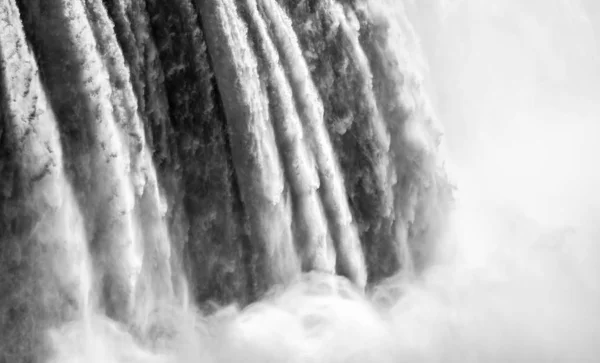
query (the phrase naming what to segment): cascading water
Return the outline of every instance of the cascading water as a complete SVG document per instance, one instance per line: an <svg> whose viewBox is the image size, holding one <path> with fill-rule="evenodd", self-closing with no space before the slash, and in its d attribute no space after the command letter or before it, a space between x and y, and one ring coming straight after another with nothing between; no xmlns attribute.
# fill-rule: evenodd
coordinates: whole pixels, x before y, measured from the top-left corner
<svg viewBox="0 0 600 363"><path fill-rule="evenodd" d="M485 178L464 178L465 170L488 171L478 163L463 162L467 148L461 146L464 124L477 129L475 119L497 104L480 94L487 85L469 76L495 60L473 61L463 74L459 70L467 44L455 41L465 23L487 35L482 19L457 19L456 14L486 14L476 0L405 2L364 0L4 0L0 5L0 233L0 362L239 362L568 361L594 361L600 354L594 341L600 337L600 298L594 274L598 272L593 239L554 234L541 238L534 223L478 205L477 191L504 187ZM598 51L593 27L572 28L565 19L592 61L565 57L565 64L584 66L590 79L597 79ZM457 195L447 174L441 131L425 90L429 91L446 122L461 189ZM568 9L581 18L576 24L593 24L592 4L557 0L541 5L529 0L531 7L560 15ZM571 115L583 119L600 111L585 101L599 89L592 82L566 83L579 101L568 104L583 111ZM509 0L504 6L488 3L504 25L545 29L522 7L523 23L507 16L513 9ZM500 93L519 68L514 66L500 78L481 74ZM526 110L525 103L506 95L516 112ZM430 78L423 81L425 59L433 69ZM530 83L515 81L516 89L525 94ZM497 134L503 144L517 143ZM508 51L508 45L496 42L495 47ZM596 181L594 172L580 177ZM599 201L589 192L590 206ZM566 238L569 248L558 248Z"/></svg>

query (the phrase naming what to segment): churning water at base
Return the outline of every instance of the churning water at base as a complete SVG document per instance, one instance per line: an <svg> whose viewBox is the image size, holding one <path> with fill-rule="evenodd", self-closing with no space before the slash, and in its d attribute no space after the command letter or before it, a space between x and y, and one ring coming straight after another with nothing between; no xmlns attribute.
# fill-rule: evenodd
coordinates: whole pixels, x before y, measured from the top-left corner
<svg viewBox="0 0 600 363"><path fill-rule="evenodd" d="M0 361L15 362L588 362L600 360L600 253L596 186L600 181L595 166L594 124L600 114L596 4L582 1L413 1L140 0L6 0L0 7L1 116L0 133L0 229ZM448 150L440 149L441 133L428 100L430 95L447 132ZM458 188L452 191L448 168Z"/></svg>
<svg viewBox="0 0 600 363"><path fill-rule="evenodd" d="M97 316L65 326L50 333L58 354L55 361L118 362L447 362L467 361L478 362L532 361L593 362L599 353L595 343L600 333L597 322L598 297L596 256L582 255L582 251L597 252L597 247L586 246L587 238L559 234L530 243L538 231L511 236L509 241L476 230L508 230L507 226L484 220L479 209L460 219L477 222L479 229L467 225L457 238L485 244L494 256L471 257L468 250L457 253L454 261L434 267L416 282L391 281L367 299L346 281L323 275L308 275L284 291L240 311L235 308L225 308L208 317L167 306L150 315L150 329L141 340L136 340L113 321ZM466 243L456 247L470 249L474 245Z"/></svg>

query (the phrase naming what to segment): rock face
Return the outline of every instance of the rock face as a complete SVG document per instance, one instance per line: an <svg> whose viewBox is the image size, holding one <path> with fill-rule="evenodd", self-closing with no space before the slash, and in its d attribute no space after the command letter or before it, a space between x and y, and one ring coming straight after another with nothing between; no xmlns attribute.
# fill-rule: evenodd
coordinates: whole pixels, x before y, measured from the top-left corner
<svg viewBox="0 0 600 363"><path fill-rule="evenodd" d="M43 353L43 329L95 310L134 327L146 310L162 301L228 302L250 303L274 285L288 283L304 271L314 270L343 275L363 289L399 271L418 272L426 265L429 248L438 233L451 191L436 151L441 137L415 75L406 61L410 56L402 44L408 37L383 10L364 0L102 0L4 0L0 5L0 351L4 360L15 361Z"/></svg>

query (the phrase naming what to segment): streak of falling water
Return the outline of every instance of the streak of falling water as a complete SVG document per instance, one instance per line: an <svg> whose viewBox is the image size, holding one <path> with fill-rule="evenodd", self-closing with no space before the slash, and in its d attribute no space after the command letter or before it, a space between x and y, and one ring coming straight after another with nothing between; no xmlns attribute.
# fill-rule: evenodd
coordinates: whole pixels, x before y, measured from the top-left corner
<svg viewBox="0 0 600 363"><path fill-rule="evenodd" d="M313 83L290 20L274 0L262 0L264 11L272 27L272 36L279 50L284 68L289 77L306 133L320 171L320 184L323 191L322 200L328 217L333 238L338 247L337 264L338 271L362 286L366 284L366 270L357 230L347 203L346 192L332 146L324 124L323 106L317 91Z"/></svg>
<svg viewBox="0 0 600 363"><path fill-rule="evenodd" d="M127 135L124 141L128 146L129 165L124 168L129 173L130 185L124 195L136 198L130 202L132 224L139 235L133 236L136 257L141 256L142 261L139 267L140 280L132 283L132 289L136 295L136 312L147 310L141 308L141 304L150 301L170 300L173 290L171 278L172 274L170 262L171 256L171 249L169 237L163 218L166 211L158 186L157 177L147 145L142 124L137 112L137 102L129 78L129 74L123 55L111 26L110 20L102 3L97 1L90 1L88 7L101 54L109 75L111 90L111 102L115 119L122 135Z"/></svg>
<svg viewBox="0 0 600 363"><path fill-rule="evenodd" d="M324 214L322 204L317 192L319 184L315 162L309 157L301 123L295 107L290 86L286 78L274 45L270 38L264 21L258 12L256 1L249 1L247 5L251 19L250 24L257 28L249 31L258 33L255 37L261 49L256 53L266 62L270 77L274 119L273 123L277 133L278 143L283 155L283 163L298 207L296 241L300 244L299 249L304 271L319 271L335 273L335 252Z"/></svg>
<svg viewBox="0 0 600 363"><path fill-rule="evenodd" d="M17 252L17 259L31 259L33 276L37 280L34 286L23 286L20 293L27 296L30 313L39 314L39 320L35 323L47 327L73 319L86 319L91 312L92 274L84 219L64 170L62 149L55 115L50 107L40 80L38 66L28 46L18 47L17 44L27 44L22 26L13 21L19 17L15 2L11 0L0 11L0 56L2 60L2 83L1 102L7 107L2 111L8 128L6 138L17 156L18 162L22 167L19 182L23 191L24 218L30 217L35 226L23 239L35 247L30 250L23 243ZM16 347L10 347L0 343L0 349L13 351ZM29 326L29 334L33 333L35 326ZM27 291L30 287L34 290L33 294ZM10 332L2 332L6 338Z"/></svg>
<svg viewBox="0 0 600 363"><path fill-rule="evenodd" d="M102 210L97 217L102 224L97 229L98 236L97 245L102 258L101 267L105 275L110 297L107 309L112 310L112 314L128 319L134 307L134 295L142 265L142 246L140 236L141 231L137 228L133 211L135 202L134 188L129 179L129 154L119 132L116 118L118 114L110 100L113 93L110 81L110 73L103 63L90 24L85 20L87 16L84 4L74 3L70 8L65 4L65 16L76 20L67 23L74 28L69 29L73 46L81 56L80 65L81 78L86 80L85 94L93 94L97 97L87 99L88 104L84 106L91 114L93 145L94 164L97 174L103 176L105 180L96 180L94 189L97 202L102 206Z"/></svg>
<svg viewBox="0 0 600 363"><path fill-rule="evenodd" d="M205 1L201 11L207 34L208 47L215 54L223 55L226 61L215 62L215 71L218 83L221 88L233 144L232 148L233 160L237 173L242 180L241 187L243 201L253 210L249 212L252 226L252 233L258 241L260 249L265 249L267 256L264 268L269 271L266 276L271 282L280 283L289 281L301 271L294 250L291 227L291 214L289 210L288 191L284 189L284 175L280 165L273 127L269 115L265 91L258 74L256 57L249 46L246 27L238 15L235 3L231 1Z"/></svg>

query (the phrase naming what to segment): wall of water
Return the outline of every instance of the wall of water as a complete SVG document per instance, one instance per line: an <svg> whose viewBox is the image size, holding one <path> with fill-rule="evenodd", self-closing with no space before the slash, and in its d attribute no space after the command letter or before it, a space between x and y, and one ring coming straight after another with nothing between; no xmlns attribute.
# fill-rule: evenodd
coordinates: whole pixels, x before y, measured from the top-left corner
<svg viewBox="0 0 600 363"><path fill-rule="evenodd" d="M590 1L494 1L172 0L6 0L0 6L0 360L11 362L208 362L593 361L600 353L595 342L600 338L597 229L600 175L594 166L600 80L597 5Z"/></svg>

